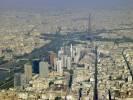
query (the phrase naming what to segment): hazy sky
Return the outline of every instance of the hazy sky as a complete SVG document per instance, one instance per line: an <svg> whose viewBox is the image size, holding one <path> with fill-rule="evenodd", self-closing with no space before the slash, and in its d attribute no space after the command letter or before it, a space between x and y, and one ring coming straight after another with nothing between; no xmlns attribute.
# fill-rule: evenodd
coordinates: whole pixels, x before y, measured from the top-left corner
<svg viewBox="0 0 133 100"><path fill-rule="evenodd" d="M76 8L131 8L133 5L133 0L0 0L0 8L52 8L50 7L55 8L73 8L71 7Z"/></svg>

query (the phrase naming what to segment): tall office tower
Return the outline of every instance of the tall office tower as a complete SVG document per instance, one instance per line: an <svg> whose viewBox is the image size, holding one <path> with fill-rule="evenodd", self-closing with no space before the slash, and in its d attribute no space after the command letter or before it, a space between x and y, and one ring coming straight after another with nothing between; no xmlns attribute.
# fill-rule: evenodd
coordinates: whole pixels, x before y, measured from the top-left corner
<svg viewBox="0 0 133 100"><path fill-rule="evenodd" d="M66 55L71 56L70 47L69 46L65 46L64 49L64 55Z"/></svg>
<svg viewBox="0 0 133 100"><path fill-rule="evenodd" d="M26 84L26 79L25 74L21 74L21 88L24 88Z"/></svg>
<svg viewBox="0 0 133 100"><path fill-rule="evenodd" d="M64 48L60 48L62 49L58 51L58 58L61 58L64 53Z"/></svg>
<svg viewBox="0 0 133 100"><path fill-rule="evenodd" d="M72 60L74 63L74 59L76 55L76 51L77 50L73 49L73 55Z"/></svg>
<svg viewBox="0 0 133 100"><path fill-rule="evenodd" d="M71 59L73 56L73 48L72 43L70 49L71 55Z"/></svg>
<svg viewBox="0 0 133 100"><path fill-rule="evenodd" d="M57 64L58 58L55 58L54 61L54 65L53 69L56 70L57 70Z"/></svg>
<svg viewBox="0 0 133 100"><path fill-rule="evenodd" d="M32 77L32 66L29 64L25 64L24 66L24 70L26 81L27 84L31 79Z"/></svg>
<svg viewBox="0 0 133 100"><path fill-rule="evenodd" d="M64 53L64 47L61 47L61 51L63 55Z"/></svg>
<svg viewBox="0 0 133 100"><path fill-rule="evenodd" d="M78 63L80 58L80 48L76 48L75 52L74 61L76 63Z"/></svg>
<svg viewBox="0 0 133 100"><path fill-rule="evenodd" d="M51 52L49 56L49 61L53 68L54 64L54 61L56 57L56 53L52 52Z"/></svg>
<svg viewBox="0 0 133 100"><path fill-rule="evenodd" d="M58 52L58 57L59 59L62 55L62 51L60 49Z"/></svg>
<svg viewBox="0 0 133 100"><path fill-rule="evenodd" d="M14 78L14 87L16 88L20 88L21 84L21 73L15 73Z"/></svg>
<svg viewBox="0 0 133 100"><path fill-rule="evenodd" d="M80 54L77 54L76 58L75 56L75 62L78 63L80 59Z"/></svg>
<svg viewBox="0 0 133 100"><path fill-rule="evenodd" d="M26 82L25 75L20 73L15 73L14 78L14 87L19 89L24 87L26 84Z"/></svg>
<svg viewBox="0 0 133 100"><path fill-rule="evenodd" d="M39 74L39 64L40 60L38 59L34 59L32 62L32 72L36 74Z"/></svg>
<svg viewBox="0 0 133 100"><path fill-rule="evenodd" d="M62 60L57 60L57 72L61 74L63 74L63 64Z"/></svg>
<svg viewBox="0 0 133 100"><path fill-rule="evenodd" d="M62 67L65 67L65 63L64 65L65 61L65 55L63 55L59 58L57 59L62 61Z"/></svg>
<svg viewBox="0 0 133 100"><path fill-rule="evenodd" d="M67 68L67 55L63 55L62 57L63 63L63 67Z"/></svg>
<svg viewBox="0 0 133 100"><path fill-rule="evenodd" d="M66 64L68 70L72 69L71 68L71 57L67 57L67 64L66 62L67 66Z"/></svg>
<svg viewBox="0 0 133 100"><path fill-rule="evenodd" d="M39 72L40 78L47 78L49 73L49 66L48 62L44 62L42 60L39 64Z"/></svg>

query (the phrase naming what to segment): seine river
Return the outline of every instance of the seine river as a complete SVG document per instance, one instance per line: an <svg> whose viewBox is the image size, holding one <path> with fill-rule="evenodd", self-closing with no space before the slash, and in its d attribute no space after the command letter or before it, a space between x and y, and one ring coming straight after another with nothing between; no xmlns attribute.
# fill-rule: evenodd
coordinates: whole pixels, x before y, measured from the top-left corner
<svg viewBox="0 0 133 100"><path fill-rule="evenodd" d="M0 81L6 80L4 79L7 78L9 74L7 71L0 71Z"/></svg>

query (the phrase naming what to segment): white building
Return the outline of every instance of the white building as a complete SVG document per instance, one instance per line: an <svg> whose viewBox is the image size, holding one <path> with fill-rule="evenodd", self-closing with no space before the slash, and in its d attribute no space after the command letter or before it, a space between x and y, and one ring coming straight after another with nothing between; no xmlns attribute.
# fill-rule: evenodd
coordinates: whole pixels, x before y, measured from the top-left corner
<svg viewBox="0 0 133 100"><path fill-rule="evenodd" d="M72 43L70 49L71 55L71 59L73 56L73 48Z"/></svg>
<svg viewBox="0 0 133 100"><path fill-rule="evenodd" d="M49 73L49 64L46 62L41 61L39 64L39 72L40 78L47 78Z"/></svg>
<svg viewBox="0 0 133 100"><path fill-rule="evenodd" d="M63 73L63 61L62 60L58 60L57 63L57 72L61 74Z"/></svg>
<svg viewBox="0 0 133 100"><path fill-rule="evenodd" d="M67 66L66 64L68 70L70 70L72 66L71 65L71 57L67 57L67 64L66 62Z"/></svg>

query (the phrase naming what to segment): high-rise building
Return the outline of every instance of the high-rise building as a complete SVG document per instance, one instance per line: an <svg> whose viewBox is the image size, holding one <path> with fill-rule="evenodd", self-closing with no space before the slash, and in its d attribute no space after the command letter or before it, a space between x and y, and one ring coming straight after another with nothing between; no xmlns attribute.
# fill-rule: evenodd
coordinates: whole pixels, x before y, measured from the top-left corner
<svg viewBox="0 0 133 100"><path fill-rule="evenodd" d="M46 62L41 61L39 64L39 72L40 78L47 78L49 73L49 64Z"/></svg>
<svg viewBox="0 0 133 100"><path fill-rule="evenodd" d="M64 53L64 48L60 48L62 49L58 51L58 58L61 58Z"/></svg>
<svg viewBox="0 0 133 100"><path fill-rule="evenodd" d="M56 53L52 52L51 52L49 57L49 61L53 68L55 62L54 61L56 57Z"/></svg>
<svg viewBox="0 0 133 100"><path fill-rule="evenodd" d="M76 63L78 63L80 58L80 48L76 48L75 52L74 61Z"/></svg>
<svg viewBox="0 0 133 100"><path fill-rule="evenodd" d="M71 59L73 56L73 48L72 43L70 49L71 55Z"/></svg>
<svg viewBox="0 0 133 100"><path fill-rule="evenodd" d="M57 64L58 58L55 58L54 60L54 64L53 69L56 70L57 70Z"/></svg>
<svg viewBox="0 0 133 100"><path fill-rule="evenodd" d="M67 68L67 55L63 55L62 57L63 63L63 67Z"/></svg>
<svg viewBox="0 0 133 100"><path fill-rule="evenodd" d="M32 62L32 72L36 74L39 74L39 64L40 60L38 59L34 59Z"/></svg>
<svg viewBox="0 0 133 100"><path fill-rule="evenodd" d="M66 65L68 70L72 69L71 68L71 57L67 57L67 60Z"/></svg>
<svg viewBox="0 0 133 100"><path fill-rule="evenodd" d="M25 64L24 66L24 70L26 81L27 84L31 79L32 77L32 68L31 64Z"/></svg>
<svg viewBox="0 0 133 100"><path fill-rule="evenodd" d="M25 75L20 73L15 73L14 78L14 86L15 88L19 88L19 89L24 87L26 84L26 82Z"/></svg>
<svg viewBox="0 0 133 100"><path fill-rule="evenodd" d="M21 88L24 88L26 84L26 79L25 74L21 74Z"/></svg>
<svg viewBox="0 0 133 100"><path fill-rule="evenodd" d="M64 49L64 54L70 56L71 56L71 53L70 46L65 46Z"/></svg>
<svg viewBox="0 0 133 100"><path fill-rule="evenodd" d="M20 88L21 84L21 73L15 73L14 78L14 87L16 88Z"/></svg>
<svg viewBox="0 0 133 100"><path fill-rule="evenodd" d="M57 72L61 74L63 74L63 64L62 60L57 60Z"/></svg>

